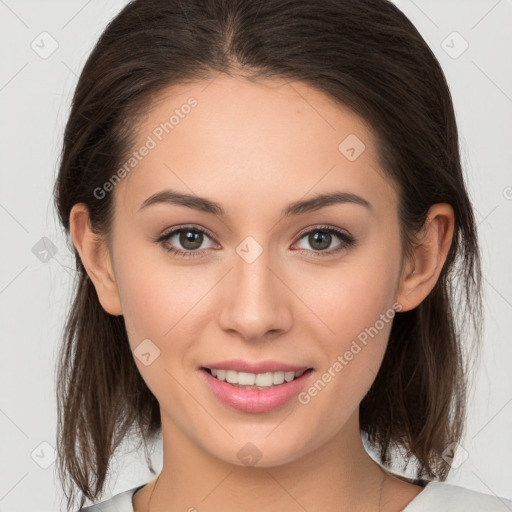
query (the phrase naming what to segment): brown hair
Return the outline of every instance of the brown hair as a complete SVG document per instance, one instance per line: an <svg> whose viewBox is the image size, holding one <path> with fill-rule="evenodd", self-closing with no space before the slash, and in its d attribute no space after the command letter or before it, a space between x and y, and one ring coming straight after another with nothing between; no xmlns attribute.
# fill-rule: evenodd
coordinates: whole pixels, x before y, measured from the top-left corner
<svg viewBox="0 0 512 512"><path fill-rule="evenodd" d="M385 465L391 463L391 448L406 449L406 459L416 458L416 476L445 480L450 466L442 454L450 443L458 443L463 434L468 376L462 345L468 323L473 326L477 343L481 337L481 270L474 216L463 177L458 145L458 134L450 92L439 62L414 26L401 11L388 0L258 0L135 0L126 5L104 30L81 72L65 131L58 177L55 186L55 201L61 223L69 236L69 213L75 203L85 203L89 209L92 228L98 233L108 234L112 218L112 193L98 201L93 192L110 178L133 148L137 125L156 97L170 86L214 77L218 73L242 73L250 79L279 78L298 80L318 89L361 116L375 133L380 164L399 192L399 217L404 255L409 255L417 232L424 224L430 205L447 202L455 209L454 239L438 281L428 297L415 309L395 315L385 358L372 386L360 405L360 425ZM104 311L74 247L77 269L75 293L65 328L61 357L58 363L58 466L69 507L74 498L73 482L81 492L80 508L87 498L94 501L103 491L112 455L126 435L138 433L145 444L160 432L160 406L142 379L133 360L122 316L113 316Z"/></svg>

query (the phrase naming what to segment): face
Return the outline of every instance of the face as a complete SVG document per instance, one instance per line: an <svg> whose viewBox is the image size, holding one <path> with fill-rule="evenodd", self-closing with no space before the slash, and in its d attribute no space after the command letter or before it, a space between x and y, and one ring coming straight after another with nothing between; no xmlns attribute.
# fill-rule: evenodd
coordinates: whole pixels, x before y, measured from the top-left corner
<svg viewBox="0 0 512 512"><path fill-rule="evenodd" d="M395 189L380 169L372 132L358 116L305 84L273 80L255 82L228 76L167 90L137 129L139 158L113 190L115 211L109 256L136 366L161 406L163 429L178 431L204 451L224 461L242 466L243 451L250 441L261 456L261 466L284 464L311 452L339 434L357 419L358 405L373 383L384 355L395 311L402 259ZM250 363L275 362L277 368L293 367L310 369L295 381L264 390L243 390L210 376L204 368L226 367L221 362L240 359ZM295 208L283 215L292 204L335 192L341 200ZM145 203L148 198L165 191L192 195L196 202L156 200ZM200 197L217 204L217 209L198 208ZM270 376L279 383L280 374Z"/></svg>

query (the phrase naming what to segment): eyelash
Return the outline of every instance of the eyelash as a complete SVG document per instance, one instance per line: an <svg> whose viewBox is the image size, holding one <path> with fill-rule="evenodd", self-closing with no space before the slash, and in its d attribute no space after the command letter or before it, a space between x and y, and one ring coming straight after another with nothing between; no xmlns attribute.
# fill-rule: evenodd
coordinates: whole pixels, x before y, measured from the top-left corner
<svg viewBox="0 0 512 512"><path fill-rule="evenodd" d="M166 251L178 257L185 258L198 257L205 254L207 250L184 251L173 247L167 244L168 240L178 233L189 231L205 234L214 241L214 237L208 231L192 226L181 226L156 238L154 242L161 244ZM306 252L315 254L315 257L321 257L330 256L354 245L356 240L339 229L327 226L318 226L301 234L297 240L300 240L310 233L322 232L336 235L343 242L336 249L324 250L323 251L313 250L299 249L298 252Z"/></svg>

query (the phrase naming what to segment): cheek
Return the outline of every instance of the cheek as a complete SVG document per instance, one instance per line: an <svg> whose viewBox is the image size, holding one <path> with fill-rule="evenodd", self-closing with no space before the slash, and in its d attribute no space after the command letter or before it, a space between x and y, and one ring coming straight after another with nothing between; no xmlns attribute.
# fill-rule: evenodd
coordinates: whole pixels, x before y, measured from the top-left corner
<svg viewBox="0 0 512 512"><path fill-rule="evenodd" d="M360 281L352 286L347 282L344 292L332 288L332 300L326 300L327 310L323 313L327 320L332 334L324 339L324 351L329 354L328 367L332 367L335 362L339 362L344 368L337 366L338 373L344 373L344 379L353 382L357 387L357 382L363 383L374 378L378 370L384 354L395 313L389 300L389 293L386 287L374 281L365 286L364 282Z"/></svg>
<svg viewBox="0 0 512 512"><path fill-rule="evenodd" d="M141 247L138 251L134 250L120 258L116 266L116 279L119 275L118 285L125 323L131 348L134 354L140 372L145 380L154 378L145 366L137 360L137 355L143 348L142 342L149 339L156 347L155 349L148 341L144 342L159 354L154 366L162 369L166 368L174 374L179 375L192 366L197 365L198 357L194 348L197 340L201 338L203 331L215 317L211 303L211 293L219 281L219 276L213 271L208 271L200 266L174 264L171 256L161 249Z"/></svg>
<svg viewBox="0 0 512 512"><path fill-rule="evenodd" d="M137 368L148 387L161 403L166 403L169 408L176 407L183 408L180 387L175 381L184 382L185 378L183 372L190 367L192 356L190 349L198 335L196 331L202 324L197 316L201 299L212 285L204 274L200 277L194 267L184 268L172 267L170 263L153 250L151 261L144 250L138 252L134 250L117 261L116 272L124 319L130 345Z"/></svg>
<svg viewBox="0 0 512 512"><path fill-rule="evenodd" d="M204 293L203 289L207 283L196 282L198 278L192 267L186 268L173 267L170 262L171 256L166 254L163 249L152 247L148 248L142 247L138 249L134 246L131 251L125 253L116 260L116 277L125 321L132 346L147 338L154 340L159 346L167 340L173 337L193 310L193 306L199 301Z"/></svg>
<svg viewBox="0 0 512 512"><path fill-rule="evenodd" d="M322 321L322 336L317 335L315 338L324 357L319 373L320 381L316 387L319 391L311 390L313 394L318 393L325 388L330 388L325 395L325 405L334 406L341 413L357 406L367 392L376 377L384 356L393 320L396 314L394 293L398 270L398 259L393 251L386 253L384 246L377 257L367 257L361 252L357 263L348 262L336 270L329 279L322 280L322 285L315 289L312 281L305 283L303 291L305 297L308 289L316 291L307 295L308 306Z"/></svg>
<svg viewBox="0 0 512 512"><path fill-rule="evenodd" d="M311 311L321 320L329 334L326 339L337 340L342 344L356 337L367 328L373 326L383 313L393 306L397 269L394 264L389 264L383 257L380 262L375 259L362 260L355 264L348 262L328 274L318 275L310 274L309 278L302 281L300 295ZM380 330L384 326L379 322ZM341 344L338 348L344 348Z"/></svg>

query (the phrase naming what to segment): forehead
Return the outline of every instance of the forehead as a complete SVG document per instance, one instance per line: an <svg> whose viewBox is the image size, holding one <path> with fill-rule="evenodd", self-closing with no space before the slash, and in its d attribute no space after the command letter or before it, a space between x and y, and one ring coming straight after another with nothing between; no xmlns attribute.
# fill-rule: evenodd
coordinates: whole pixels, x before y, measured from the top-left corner
<svg viewBox="0 0 512 512"><path fill-rule="evenodd" d="M152 102L143 120L135 127L137 142L133 149L139 153L136 163L117 187L115 192L125 206L135 211L148 196L166 188L208 197L236 208L241 206L261 208L313 194L342 189L367 197L373 203L388 203L396 199L393 188L379 166L373 133L365 121L343 105L305 83L280 79L251 81L245 78L220 75L211 80L178 85L169 88Z"/></svg>

